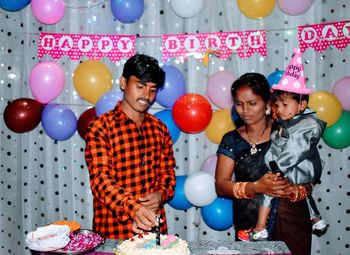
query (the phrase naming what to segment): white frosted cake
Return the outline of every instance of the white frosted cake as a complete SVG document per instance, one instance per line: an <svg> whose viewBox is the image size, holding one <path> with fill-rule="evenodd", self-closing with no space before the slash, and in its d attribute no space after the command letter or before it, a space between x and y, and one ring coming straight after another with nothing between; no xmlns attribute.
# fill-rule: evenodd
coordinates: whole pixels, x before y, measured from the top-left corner
<svg viewBox="0 0 350 255"><path fill-rule="evenodd" d="M124 241L120 244L119 244L117 248L114 252L118 255L178 255L186 255L190 254L187 242L173 235L160 235L160 245L156 245L156 233L146 233L144 234L135 236L129 239Z"/></svg>

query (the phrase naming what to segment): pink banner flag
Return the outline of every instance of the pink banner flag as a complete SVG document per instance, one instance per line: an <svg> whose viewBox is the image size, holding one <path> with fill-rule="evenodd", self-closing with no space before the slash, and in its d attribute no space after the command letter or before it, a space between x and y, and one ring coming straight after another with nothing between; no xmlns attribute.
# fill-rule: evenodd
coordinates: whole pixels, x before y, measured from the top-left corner
<svg viewBox="0 0 350 255"><path fill-rule="evenodd" d="M266 31L256 30L254 31L228 32L207 33L189 34L167 34L162 36L163 62L166 62L170 57L174 57L178 59L185 60L190 56L193 56L202 59L207 50L216 50L220 59L225 60L233 53L237 54L241 58L248 58L255 52L257 52L266 58Z"/></svg>
<svg viewBox="0 0 350 255"><path fill-rule="evenodd" d="M347 21L343 21L326 23L309 25L303 26L299 26L298 29L299 47L303 53L307 48L311 47L319 52L323 52L328 46L332 45L340 50L344 50L350 43L350 20Z"/></svg>
<svg viewBox="0 0 350 255"><path fill-rule="evenodd" d="M114 62L118 61L124 57L132 57L135 53L135 42L136 36L122 35L101 35L79 34L66 34L44 33L40 33L38 44L38 58L41 59L46 54L50 55L55 61L65 55L66 56L73 60L78 60L83 56L93 59L99 60L104 57L108 58Z"/></svg>

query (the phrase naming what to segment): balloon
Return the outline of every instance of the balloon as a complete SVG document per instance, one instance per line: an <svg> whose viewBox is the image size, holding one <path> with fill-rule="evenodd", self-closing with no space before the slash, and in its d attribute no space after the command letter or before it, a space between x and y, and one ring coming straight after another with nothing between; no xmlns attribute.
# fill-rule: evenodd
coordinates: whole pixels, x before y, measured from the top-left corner
<svg viewBox="0 0 350 255"><path fill-rule="evenodd" d="M187 176L186 175L182 175L180 176L176 176L176 180L175 193L174 197L169 201L169 205L174 208L179 210L183 210L188 209L192 207L192 205L187 199L184 192L184 184L187 178Z"/></svg>
<svg viewBox="0 0 350 255"><path fill-rule="evenodd" d="M163 110L158 112L153 115L156 117L164 123L167 127L169 131L173 144L175 144L179 137L181 133L181 131L176 125L173 119L171 110L167 109L165 109Z"/></svg>
<svg viewBox="0 0 350 255"><path fill-rule="evenodd" d="M237 3L240 10L243 14L249 18L254 19L261 19L266 16L267 16L273 11L275 4L275 0L237 0Z"/></svg>
<svg viewBox="0 0 350 255"><path fill-rule="evenodd" d="M74 72L73 83L79 95L85 100L93 104L97 102L100 97L112 88L112 75L106 65L96 60L88 60L78 65L78 66Z"/></svg>
<svg viewBox="0 0 350 255"><path fill-rule="evenodd" d="M205 133L208 139L212 142L216 144L220 143L222 138L227 132L235 129L235 126L231 118L231 111L228 109L224 110L219 110L213 113L211 120L209 124L205 129Z"/></svg>
<svg viewBox="0 0 350 255"><path fill-rule="evenodd" d="M83 112L80 116L77 123L77 130L81 138L85 139L85 134L87 133L89 124L95 120L96 118L96 114L95 107L91 108L90 108Z"/></svg>
<svg viewBox="0 0 350 255"><path fill-rule="evenodd" d="M156 99L157 103L158 103L163 106L168 108L172 108L176 100L180 97L185 94L186 90L186 86L185 79L181 71L177 68L173 66L169 65L164 65L163 69L165 73L165 79L164 88L158 91Z"/></svg>
<svg viewBox="0 0 350 255"><path fill-rule="evenodd" d="M124 23L132 23L136 21L142 16L144 9L144 0L111 0L111 9L113 14L116 19Z"/></svg>
<svg viewBox="0 0 350 255"><path fill-rule="evenodd" d="M349 111L350 109L350 76L346 76L336 82L333 88L332 92L338 99L344 110Z"/></svg>
<svg viewBox="0 0 350 255"><path fill-rule="evenodd" d="M7 11L15 12L21 10L25 7L30 3L30 0L0 0L0 8L1 8Z"/></svg>
<svg viewBox="0 0 350 255"><path fill-rule="evenodd" d="M4 111L4 121L7 127L14 132L18 133L22 133L30 131L34 129L38 125L41 120L41 115L44 108L44 105L40 103L35 100L27 98L21 98L15 100L7 105Z"/></svg>
<svg viewBox="0 0 350 255"><path fill-rule="evenodd" d="M190 93L184 95L178 99L176 101L173 107L172 111L172 115L175 122L178 127L183 131L189 133L197 133L202 131L206 128L210 121L212 116L212 111L211 106L209 102L206 98L201 95L194 93Z"/></svg>
<svg viewBox="0 0 350 255"><path fill-rule="evenodd" d="M174 12L179 16L183 18L188 18L196 16L201 10L204 4L203 0L172 0L171 2L171 6Z"/></svg>
<svg viewBox="0 0 350 255"><path fill-rule="evenodd" d="M233 103L231 93L231 88L232 84L236 78L235 77L231 72L225 71L219 71L210 76L207 83L207 94L209 98L214 104L220 108L227 109L231 109Z"/></svg>
<svg viewBox="0 0 350 255"><path fill-rule="evenodd" d="M207 157L203 162L200 168L200 172L201 171L208 173L214 177L215 177L215 173L217 160L217 156L215 154Z"/></svg>
<svg viewBox="0 0 350 255"><path fill-rule="evenodd" d="M36 100L44 104L48 103L52 101L61 93L64 88L65 84L65 74L62 68L57 63L53 62L45 61L47 62L42 62L37 64L31 71L29 75L29 85L32 93Z"/></svg>
<svg viewBox="0 0 350 255"><path fill-rule="evenodd" d="M220 197L217 197L212 203L205 207L201 208L201 214L204 221L210 228L217 231L221 231L226 230L232 227L233 223L233 201L234 200Z"/></svg>
<svg viewBox="0 0 350 255"><path fill-rule="evenodd" d="M213 176L209 174L204 172L198 171L188 176L185 182L184 187L185 195L189 202L194 205L200 207L208 205L214 201L217 196L215 188L215 181Z"/></svg>
<svg viewBox="0 0 350 255"><path fill-rule="evenodd" d="M44 109L42 115L42 126L46 134L53 139L60 141L66 140L73 136L77 128L77 119L74 113L64 105L56 104L48 104Z"/></svg>
<svg viewBox="0 0 350 255"><path fill-rule="evenodd" d="M112 89L100 97L97 102L95 106L96 110L96 115L99 116L106 112L107 112L114 109L117 103L118 102L122 100L123 98L124 93L121 91L114 90Z"/></svg>
<svg viewBox="0 0 350 255"><path fill-rule="evenodd" d="M299 15L304 13L311 7L314 2L314 0L296 0L292 1L288 0L277 0L277 4L280 10L285 13L291 15Z"/></svg>
<svg viewBox="0 0 350 255"><path fill-rule="evenodd" d="M340 117L342 112L342 108L340 103L336 96L326 91L317 91L313 93L312 93L309 100L309 107L314 110L316 111L318 117L322 120L326 122L327 122L327 127L329 127L333 125Z"/></svg>
<svg viewBox="0 0 350 255"><path fill-rule="evenodd" d="M344 111L337 122L333 125L329 127L326 128L322 136L323 140L329 147L337 149L341 149L350 146L350 112L346 111Z"/></svg>
<svg viewBox="0 0 350 255"><path fill-rule="evenodd" d="M276 71L275 71L269 75L268 76L267 78L270 88L272 88L272 85L277 84L278 84L280 80L285 72L285 70L278 70Z"/></svg>
<svg viewBox="0 0 350 255"><path fill-rule="evenodd" d="M32 0L31 3L31 7L33 15L39 22L50 25L58 22L63 18L65 10L65 5L63 0Z"/></svg>

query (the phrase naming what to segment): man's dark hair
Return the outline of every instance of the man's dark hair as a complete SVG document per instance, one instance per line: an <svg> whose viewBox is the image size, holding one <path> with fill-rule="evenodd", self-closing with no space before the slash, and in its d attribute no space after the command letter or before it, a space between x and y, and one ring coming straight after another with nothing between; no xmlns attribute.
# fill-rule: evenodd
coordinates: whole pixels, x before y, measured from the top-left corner
<svg viewBox="0 0 350 255"><path fill-rule="evenodd" d="M236 80L233 83L231 87L231 94L234 99L239 88L243 86L247 86L251 88L254 94L259 95L266 103L270 100L270 96L271 94L269 84L265 76L259 73L245 73Z"/></svg>
<svg viewBox="0 0 350 255"><path fill-rule="evenodd" d="M160 68L159 63L155 58L142 54L136 54L127 60L124 66L122 75L128 82L130 76L134 76L138 78L143 83L151 82L156 84L157 89L162 89L164 86L165 76L165 72Z"/></svg>

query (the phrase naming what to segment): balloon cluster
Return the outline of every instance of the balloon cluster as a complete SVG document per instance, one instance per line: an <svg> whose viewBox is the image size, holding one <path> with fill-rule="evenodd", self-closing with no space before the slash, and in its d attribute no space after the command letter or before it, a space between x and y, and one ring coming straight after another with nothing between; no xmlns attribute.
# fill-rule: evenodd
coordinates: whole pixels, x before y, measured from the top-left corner
<svg viewBox="0 0 350 255"><path fill-rule="evenodd" d="M199 171L193 173L188 176L184 175L176 176L176 181L175 194L173 198L169 203L169 205L178 210L183 210L188 209L194 206L201 207L201 214L204 221L209 227L215 230L220 231L229 229L233 224L233 200L217 196L215 189L215 182L214 178L217 159L217 155L209 155L204 161Z"/></svg>
<svg viewBox="0 0 350 255"><path fill-rule="evenodd" d="M35 18L40 22L47 25L52 25L58 23L64 17L66 4L65 4L64 0L0 0L0 8L5 9L3 10L14 12L19 11L26 7L30 3L32 13ZM111 11L115 18L115 19L120 21L124 23L132 23L138 20L142 15L144 11L144 0L111 0Z"/></svg>

